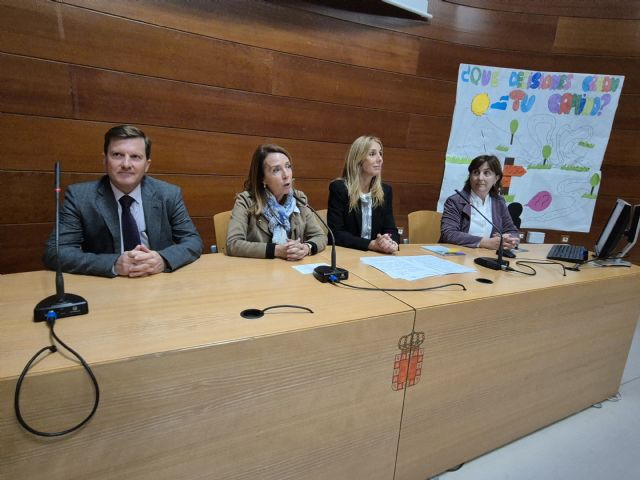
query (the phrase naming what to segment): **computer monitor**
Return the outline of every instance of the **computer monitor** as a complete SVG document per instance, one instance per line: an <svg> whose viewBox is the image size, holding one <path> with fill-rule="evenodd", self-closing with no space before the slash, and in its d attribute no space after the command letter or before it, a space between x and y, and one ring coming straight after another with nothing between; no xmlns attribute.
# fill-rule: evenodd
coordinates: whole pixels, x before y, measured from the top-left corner
<svg viewBox="0 0 640 480"><path fill-rule="evenodd" d="M595 263L604 266L630 266L630 263L621 259L626 255L637 239L638 233L638 215L640 215L640 206L633 207L628 203L622 199L618 199L597 241L594 249L597 260ZM616 250L623 237L627 238L627 245L621 250Z"/></svg>
<svg viewBox="0 0 640 480"><path fill-rule="evenodd" d="M631 218L631 222L628 229L625 233L625 236L628 242L624 249L621 251L620 258L625 257L637 241L640 233L640 204L639 204L632 207Z"/></svg>

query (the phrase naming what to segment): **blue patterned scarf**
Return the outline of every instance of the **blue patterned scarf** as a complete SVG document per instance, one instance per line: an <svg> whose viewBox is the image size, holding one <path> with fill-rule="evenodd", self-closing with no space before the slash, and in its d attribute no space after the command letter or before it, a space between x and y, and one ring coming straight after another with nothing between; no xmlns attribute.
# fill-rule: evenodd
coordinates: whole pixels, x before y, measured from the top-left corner
<svg viewBox="0 0 640 480"><path fill-rule="evenodd" d="M267 189L265 190L267 203L263 213L269 224L269 229L272 233L272 242L276 244L285 244L288 240L291 227L289 219L292 213L299 212L295 199L292 195L287 195L285 200L284 205L279 204L273 194Z"/></svg>

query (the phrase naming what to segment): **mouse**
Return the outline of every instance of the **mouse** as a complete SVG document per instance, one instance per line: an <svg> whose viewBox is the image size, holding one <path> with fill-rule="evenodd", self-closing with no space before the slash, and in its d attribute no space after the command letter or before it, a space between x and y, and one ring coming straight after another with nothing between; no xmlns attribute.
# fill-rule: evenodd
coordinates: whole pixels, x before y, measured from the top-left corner
<svg viewBox="0 0 640 480"><path fill-rule="evenodd" d="M502 255L503 257L512 258L516 258L516 257L515 253L511 250L503 249L502 251Z"/></svg>

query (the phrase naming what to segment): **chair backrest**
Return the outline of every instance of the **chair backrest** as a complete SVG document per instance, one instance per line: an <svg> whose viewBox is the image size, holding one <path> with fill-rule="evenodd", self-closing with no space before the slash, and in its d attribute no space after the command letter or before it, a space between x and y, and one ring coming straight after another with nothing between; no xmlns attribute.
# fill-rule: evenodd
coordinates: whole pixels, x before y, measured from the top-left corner
<svg viewBox="0 0 640 480"><path fill-rule="evenodd" d="M508 211L514 224L517 229L520 229L521 225L521 215L523 211L523 205L517 202L513 202L508 205Z"/></svg>
<svg viewBox="0 0 640 480"><path fill-rule="evenodd" d="M421 210L409 213L408 218L408 233L409 243L416 244L423 244L436 243L439 241L441 228L441 219L442 215L439 211Z"/></svg>
<svg viewBox="0 0 640 480"><path fill-rule="evenodd" d="M324 209L320 210L315 210L325 223L327 222L327 209ZM328 236L328 231L326 227L320 222L318 220L318 223L321 227L326 236L327 234Z"/></svg>
<svg viewBox="0 0 640 480"><path fill-rule="evenodd" d="M214 215L213 218L214 228L218 252L226 254L226 246L228 226L230 219L231 215L231 211L225 211Z"/></svg>

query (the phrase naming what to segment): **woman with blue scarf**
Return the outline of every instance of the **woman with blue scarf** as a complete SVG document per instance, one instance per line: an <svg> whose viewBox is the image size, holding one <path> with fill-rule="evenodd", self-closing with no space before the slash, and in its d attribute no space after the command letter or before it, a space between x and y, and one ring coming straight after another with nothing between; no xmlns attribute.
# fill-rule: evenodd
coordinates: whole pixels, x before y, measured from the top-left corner
<svg viewBox="0 0 640 480"><path fill-rule="evenodd" d="M245 191L237 195L229 224L227 238L227 255L260 258L279 258L295 261L323 250L326 246L327 238L311 210L303 205L307 202L306 196L300 191L296 191L296 195L302 202L297 201L293 194L293 181L291 155L284 149L276 145L264 144L258 147L253 155L248 177L244 184Z"/></svg>

